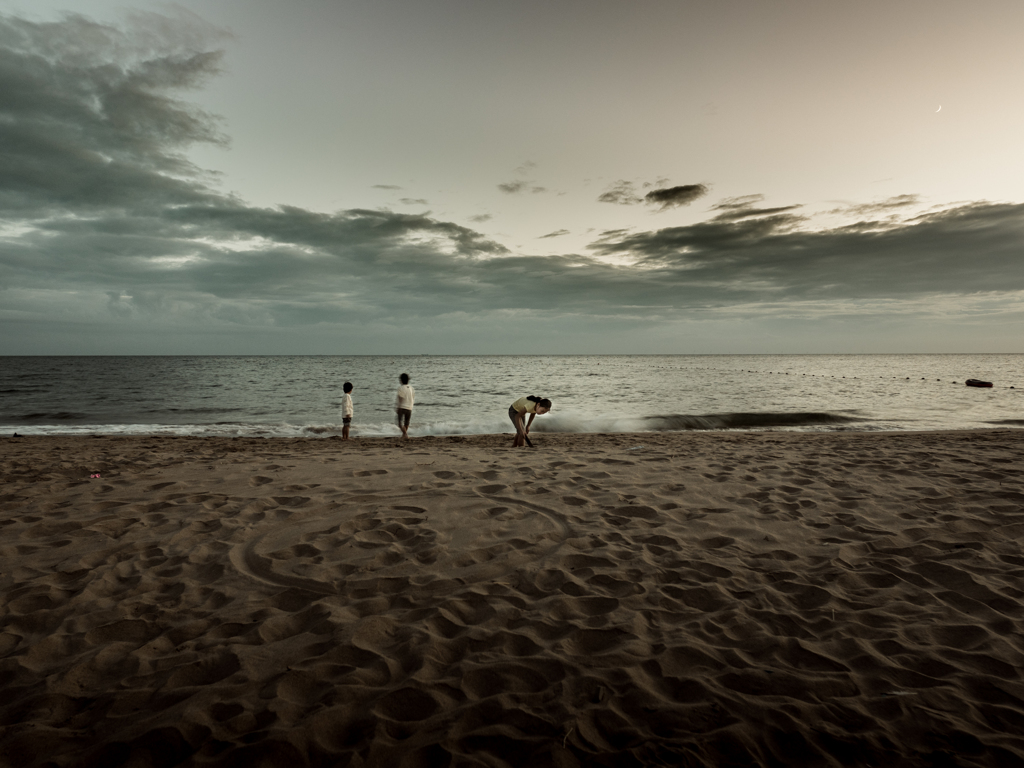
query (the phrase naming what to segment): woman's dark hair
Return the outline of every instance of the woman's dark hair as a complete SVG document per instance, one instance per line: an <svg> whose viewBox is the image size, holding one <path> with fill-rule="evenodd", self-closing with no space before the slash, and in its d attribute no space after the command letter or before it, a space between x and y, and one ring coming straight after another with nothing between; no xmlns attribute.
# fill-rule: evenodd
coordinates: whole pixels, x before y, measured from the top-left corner
<svg viewBox="0 0 1024 768"><path fill-rule="evenodd" d="M409 375L406 373L402 373L400 376L400 384L405 385L409 383L410 379Z"/></svg>
<svg viewBox="0 0 1024 768"><path fill-rule="evenodd" d="M343 391L346 393L351 392L353 388L353 385L349 382L345 382L343 385Z"/></svg>
<svg viewBox="0 0 1024 768"><path fill-rule="evenodd" d="M527 396L528 400L535 403L539 406L549 409L551 408L552 404L550 400L546 398L542 398L535 396Z"/></svg>
<svg viewBox="0 0 1024 768"><path fill-rule="evenodd" d="M539 407L543 407L547 409L551 409L552 404L550 399L544 398L537 403Z"/></svg>

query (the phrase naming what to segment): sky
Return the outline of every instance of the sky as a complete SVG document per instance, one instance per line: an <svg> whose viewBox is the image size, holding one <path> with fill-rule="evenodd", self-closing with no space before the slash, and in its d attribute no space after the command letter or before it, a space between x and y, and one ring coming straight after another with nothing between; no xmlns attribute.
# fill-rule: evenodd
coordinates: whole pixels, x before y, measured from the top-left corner
<svg viewBox="0 0 1024 768"><path fill-rule="evenodd" d="M0 0L0 354L615 354L1024 352L1024 45L1024 4L1017 0L861 0L542 0L183 0L177 3L92 0Z"/></svg>

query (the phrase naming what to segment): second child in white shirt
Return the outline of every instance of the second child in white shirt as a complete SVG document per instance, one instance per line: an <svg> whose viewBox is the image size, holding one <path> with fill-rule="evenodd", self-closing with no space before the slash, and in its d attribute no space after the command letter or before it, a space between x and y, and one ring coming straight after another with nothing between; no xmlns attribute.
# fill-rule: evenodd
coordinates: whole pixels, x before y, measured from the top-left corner
<svg viewBox="0 0 1024 768"><path fill-rule="evenodd" d="M343 427L342 432L342 440L348 440L351 421L353 416L353 404L351 396L353 389L353 385L349 382L344 382L343 389L344 393L342 404Z"/></svg>
<svg viewBox="0 0 1024 768"><path fill-rule="evenodd" d="M398 427L401 431L403 440L408 438L408 430L414 403L414 399L415 393L413 387L409 384L410 378L406 373L400 374L400 386L398 389L396 397L396 410Z"/></svg>

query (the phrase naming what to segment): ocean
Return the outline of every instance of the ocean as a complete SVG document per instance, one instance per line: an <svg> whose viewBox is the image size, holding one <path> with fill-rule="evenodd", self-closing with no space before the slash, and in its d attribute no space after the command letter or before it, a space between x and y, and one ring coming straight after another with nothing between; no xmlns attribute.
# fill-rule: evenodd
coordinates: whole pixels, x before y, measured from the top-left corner
<svg viewBox="0 0 1024 768"><path fill-rule="evenodd" d="M340 434L342 383L354 383L352 437L398 436L393 403L400 373L409 373L417 395L410 436L512 433L506 410L514 399L531 394L551 398L554 411L536 419L531 432L634 432L706 430L894 431L1024 427L1024 354L922 355L441 356L288 356L0 357L0 434L139 434L298 437L327 437ZM992 381L992 389L965 387L966 378Z"/></svg>

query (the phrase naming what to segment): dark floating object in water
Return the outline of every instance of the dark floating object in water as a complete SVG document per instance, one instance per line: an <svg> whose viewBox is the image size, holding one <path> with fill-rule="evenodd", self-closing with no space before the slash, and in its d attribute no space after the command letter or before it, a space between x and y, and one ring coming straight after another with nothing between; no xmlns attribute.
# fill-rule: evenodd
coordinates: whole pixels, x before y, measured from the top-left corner
<svg viewBox="0 0 1024 768"><path fill-rule="evenodd" d="M990 388L993 386L992 382L988 382L975 379L969 379L964 383L969 387L977 387Z"/></svg>

